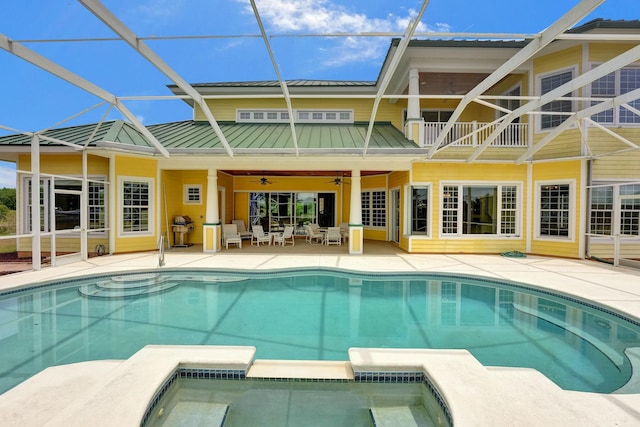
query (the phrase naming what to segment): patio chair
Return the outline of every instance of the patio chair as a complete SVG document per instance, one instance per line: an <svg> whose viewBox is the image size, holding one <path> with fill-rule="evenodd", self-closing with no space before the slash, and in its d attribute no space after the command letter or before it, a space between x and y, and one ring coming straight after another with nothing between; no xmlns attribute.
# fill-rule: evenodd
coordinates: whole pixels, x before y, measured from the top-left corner
<svg viewBox="0 0 640 427"><path fill-rule="evenodd" d="M274 235L273 240L274 245L279 243L282 247L288 244L295 245L295 238L293 234L294 230L294 226L285 226L284 232L280 234Z"/></svg>
<svg viewBox="0 0 640 427"><path fill-rule="evenodd" d="M245 224L243 220L232 220L232 223L237 225L237 229L242 239L251 239L252 237L252 232L247 230L245 226Z"/></svg>
<svg viewBox="0 0 640 427"><path fill-rule="evenodd" d="M306 243L308 243L312 244L313 243L317 243L322 244L324 241L324 233L320 232L319 230L315 231L314 230L311 225L307 225L306 227L305 225L306 235L305 239Z"/></svg>
<svg viewBox="0 0 640 427"><path fill-rule="evenodd" d="M339 227L329 227L326 232L325 235L325 239L324 241L327 246L333 244L337 245L341 245L342 243L342 236Z"/></svg>
<svg viewBox="0 0 640 427"><path fill-rule="evenodd" d="M223 224L223 243L228 250L230 244L237 244L238 248L242 248L242 239L240 234L238 233L236 224Z"/></svg>
<svg viewBox="0 0 640 427"><path fill-rule="evenodd" d="M265 232L262 225L252 225L252 232L253 230L251 241L251 245L255 245L259 246L261 242L262 243L267 243L271 246L271 237L269 233Z"/></svg>
<svg viewBox="0 0 640 427"><path fill-rule="evenodd" d="M340 227L340 232L342 236L343 242L344 243L346 244L348 242L349 234L349 227L347 222L344 222L340 224L339 229Z"/></svg>

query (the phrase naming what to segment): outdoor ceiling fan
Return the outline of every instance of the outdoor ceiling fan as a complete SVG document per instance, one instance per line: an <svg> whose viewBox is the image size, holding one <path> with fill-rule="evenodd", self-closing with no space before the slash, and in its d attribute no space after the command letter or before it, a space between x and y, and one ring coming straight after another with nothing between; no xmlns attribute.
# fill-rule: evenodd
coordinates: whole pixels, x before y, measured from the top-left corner
<svg viewBox="0 0 640 427"><path fill-rule="evenodd" d="M276 182L272 181L265 177L264 172L262 176L259 180L256 180L251 182L256 182L260 184L261 185L266 186L266 185L275 183Z"/></svg>
<svg viewBox="0 0 640 427"><path fill-rule="evenodd" d="M343 183L347 183L343 180L344 176L343 174L342 178L339 174L339 172L336 172L336 176L333 180L329 181L328 182L328 183L332 183L335 185L339 185Z"/></svg>

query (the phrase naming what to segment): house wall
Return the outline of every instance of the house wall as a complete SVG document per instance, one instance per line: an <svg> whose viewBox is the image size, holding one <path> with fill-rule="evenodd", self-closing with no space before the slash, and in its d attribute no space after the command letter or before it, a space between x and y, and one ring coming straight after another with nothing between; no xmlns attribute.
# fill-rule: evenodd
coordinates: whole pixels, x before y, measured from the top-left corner
<svg viewBox="0 0 640 427"><path fill-rule="evenodd" d="M404 236L407 241L408 250L413 253L498 253L517 250L524 253L526 245L526 227L524 227L524 214L526 210L526 197L522 197L521 213L523 222L520 237L487 237L478 235L457 237L442 236L440 232L441 216L441 186L446 182L503 184L507 182L519 183L523 196L527 191L527 165L499 164L476 164L424 163L414 163L411 169L411 182L421 185L430 184L431 188L430 210L431 216L431 236ZM406 233L407 227L403 227Z"/></svg>
<svg viewBox="0 0 640 427"><path fill-rule="evenodd" d="M572 182L573 195L575 198L573 221L573 235L571 239L563 238L545 238L534 235L532 240L531 253L565 257L570 257L577 258L583 256L580 252L580 241L583 237L580 231L580 217L582 210L581 188L586 184L581 180L584 161L578 160L574 161L541 163L532 165L533 173L534 193L535 195L536 185L540 185L540 181L553 182ZM537 203L534 195L534 206Z"/></svg>
<svg viewBox="0 0 640 427"><path fill-rule="evenodd" d="M45 174L78 177L82 177L82 156L78 154L41 154L40 159L40 173ZM87 169L89 177L100 176L108 179L109 165L109 159L104 157L89 155L87 159ZM58 235L56 239L56 252L59 254L79 252L80 248L80 240L77 235L71 236ZM18 197L17 213L16 217L18 230L26 232L23 200L20 196L24 193L24 181L20 178L17 182L16 190ZM91 233L88 240L88 247L90 252L98 245L103 245L109 250L108 233ZM17 250L21 256L29 256L32 249L32 238L19 238L17 242ZM31 171L31 156L27 154L20 154L16 163L17 170ZM49 255L51 251L51 238L43 237L41 242L42 254Z"/></svg>
<svg viewBox="0 0 640 427"><path fill-rule="evenodd" d="M127 156L123 155L115 155L113 159L115 166L115 173L116 177L141 177L151 179L153 186L153 207L150 214L153 216L150 233L142 235L137 235L125 236L120 234L119 225L122 220L120 209L115 209L115 227L117 228L115 236L114 252L120 253L151 250L157 248L158 236L157 230L160 230L158 223L162 218L160 214L161 201L160 203L161 188L158 181L159 173L156 160L152 158ZM118 182L116 182L113 188L118 206L120 206L121 194Z"/></svg>

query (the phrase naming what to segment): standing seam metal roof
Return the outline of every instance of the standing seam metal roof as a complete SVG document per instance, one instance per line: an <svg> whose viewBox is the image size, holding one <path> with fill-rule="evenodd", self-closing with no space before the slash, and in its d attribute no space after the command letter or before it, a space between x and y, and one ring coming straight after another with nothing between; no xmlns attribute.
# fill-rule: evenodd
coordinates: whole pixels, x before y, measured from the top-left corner
<svg viewBox="0 0 640 427"><path fill-rule="evenodd" d="M249 150L294 149L290 125L286 123L248 123L220 122L219 126L233 149ZM295 124L299 149L322 150L363 149L368 123L338 124ZM95 147L104 142L121 144L125 147L153 147L132 125L122 121L114 121L66 128L47 130L43 135L80 145L84 145L98 125L98 129L88 145ZM208 122L184 121L146 126L147 128L166 149L183 151L203 149L225 149ZM405 138L403 134L389 122L375 123L368 149L420 149L414 142ZM0 146L18 146L30 144L30 136L21 134L0 137ZM41 146L59 146L60 144L43 140Z"/></svg>

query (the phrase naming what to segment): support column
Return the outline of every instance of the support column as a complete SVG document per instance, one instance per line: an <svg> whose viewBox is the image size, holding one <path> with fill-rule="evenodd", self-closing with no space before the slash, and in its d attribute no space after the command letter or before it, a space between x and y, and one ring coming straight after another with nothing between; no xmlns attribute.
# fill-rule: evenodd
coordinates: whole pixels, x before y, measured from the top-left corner
<svg viewBox="0 0 640 427"><path fill-rule="evenodd" d="M31 213L32 249L32 268L37 271L41 269L41 235L40 226L41 222L40 205L40 160L39 139L38 135L33 135L31 139L31 170L32 174L31 185Z"/></svg>
<svg viewBox="0 0 640 427"><path fill-rule="evenodd" d="M203 225L203 252L219 252L221 249L221 227L218 210L218 196L217 173L217 169L209 169L207 179L206 210L205 217L205 221Z"/></svg>
<svg viewBox="0 0 640 427"><path fill-rule="evenodd" d="M407 111L407 120L405 130L405 136L420 145L422 138L423 121L420 109L420 100L418 97L420 94L419 70L415 68L411 68L409 71L409 83L408 94L411 96L408 98Z"/></svg>
<svg viewBox="0 0 640 427"><path fill-rule="evenodd" d="M349 254L363 254L363 232L362 217L361 194L361 181L360 170L353 170L351 176L351 195L350 206L349 229Z"/></svg>
<svg viewBox="0 0 640 427"><path fill-rule="evenodd" d="M408 99L407 112L407 119L410 120L417 119L421 118L420 109L420 98L410 96L419 96L419 71L415 68L411 68L409 71L409 84L408 93L410 97Z"/></svg>
<svg viewBox="0 0 640 427"><path fill-rule="evenodd" d="M84 261L88 260L88 218L89 212L88 205L89 201L88 192L88 157L86 149L82 151L82 185L81 187L82 191L80 206L80 227L81 231L80 240L80 250L81 260Z"/></svg>

